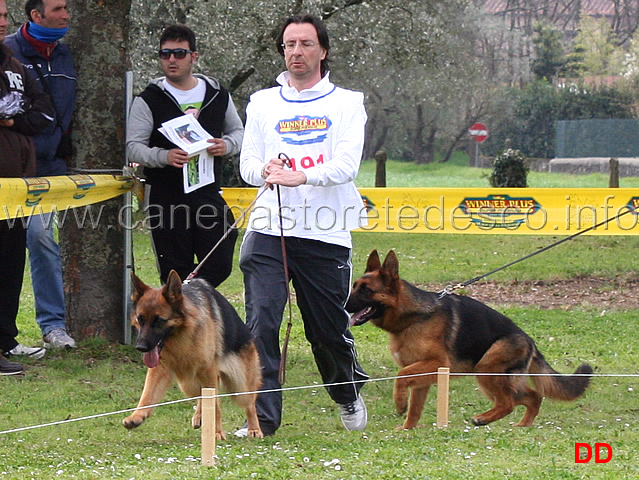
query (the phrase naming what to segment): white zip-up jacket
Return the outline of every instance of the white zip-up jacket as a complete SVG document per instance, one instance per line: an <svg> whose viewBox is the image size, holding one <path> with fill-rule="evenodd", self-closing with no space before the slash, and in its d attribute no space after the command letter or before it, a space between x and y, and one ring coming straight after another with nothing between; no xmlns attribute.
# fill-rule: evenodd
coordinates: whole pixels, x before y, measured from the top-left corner
<svg viewBox="0 0 639 480"><path fill-rule="evenodd" d="M264 165L281 153L286 154L291 160L293 170L303 170L307 179L306 184L293 188L281 186L283 235L312 239L348 247L352 246L350 231L367 225L366 212L362 199L353 182L359 170L364 140L366 116L362 93L339 88L330 82L328 73L313 87L299 92L288 84L288 72L284 72L276 79L281 86L259 91L253 94L247 107L247 117L240 158L240 172L243 179L251 185L263 186L265 182L261 175ZM277 194L276 188L261 195L251 213L246 230L273 235L280 235Z"/></svg>

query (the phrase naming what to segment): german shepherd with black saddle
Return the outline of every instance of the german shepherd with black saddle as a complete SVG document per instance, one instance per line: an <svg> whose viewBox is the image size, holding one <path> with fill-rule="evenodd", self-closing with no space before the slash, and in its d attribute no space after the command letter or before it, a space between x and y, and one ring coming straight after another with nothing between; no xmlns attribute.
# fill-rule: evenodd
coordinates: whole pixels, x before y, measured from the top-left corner
<svg viewBox="0 0 639 480"><path fill-rule="evenodd" d="M159 403L175 379L184 393L190 397L201 397L201 387L218 388L218 380L225 390L232 393L255 392L260 388L262 380L260 359L251 332L242 321L231 304L204 280L196 279L184 285L176 271L171 271L165 285L159 288L151 288L132 273L134 290L132 294L134 305L132 313L132 323L138 330L136 348L143 353L143 361L148 368L144 388L137 408L133 414L123 420L123 424L128 430L137 427L151 415L153 409L144 407ZM249 437L263 437L257 416L255 402L257 393L233 396L233 401L246 410ZM220 404L217 398L216 405L216 439L225 439L225 434L222 428ZM196 410L192 418L193 429L201 427L201 400L198 400Z"/></svg>
<svg viewBox="0 0 639 480"><path fill-rule="evenodd" d="M471 419L475 425L485 425L505 417L518 405L526 406L525 415L516 426L530 426L538 414L543 398L571 401L583 395L589 384L593 369L586 363L581 364L573 376L560 376L546 361L533 340L510 319L480 302L469 297L450 294L440 298L439 294L421 290L400 278L398 259L394 251L390 250L382 266L376 249L369 256L365 274L355 282L345 309L352 314L351 326L361 325L369 321L389 333L391 355L401 368L398 377L395 382L393 396L397 412L401 415L409 410L402 428L411 429L417 426L430 386L438 380L436 375L413 376L437 371L439 367L449 367L452 373L513 374L543 374L530 377L536 389L529 388L527 377L509 375L476 377L481 390L495 404L492 409Z"/></svg>

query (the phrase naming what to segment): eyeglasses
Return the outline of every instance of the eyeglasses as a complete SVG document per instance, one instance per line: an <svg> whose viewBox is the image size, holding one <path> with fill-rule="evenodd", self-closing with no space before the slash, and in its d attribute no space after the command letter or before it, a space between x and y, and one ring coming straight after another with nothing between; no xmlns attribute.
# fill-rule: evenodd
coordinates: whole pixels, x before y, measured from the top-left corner
<svg viewBox="0 0 639 480"><path fill-rule="evenodd" d="M194 51L181 48L175 49L160 49L158 53L160 58L164 60L169 60L173 53L176 59L184 59L186 55L192 53Z"/></svg>
<svg viewBox="0 0 639 480"><path fill-rule="evenodd" d="M313 48L316 44L316 42L305 40L301 41L288 41L284 43L281 44L281 46L284 50L293 51L298 44L303 50Z"/></svg>

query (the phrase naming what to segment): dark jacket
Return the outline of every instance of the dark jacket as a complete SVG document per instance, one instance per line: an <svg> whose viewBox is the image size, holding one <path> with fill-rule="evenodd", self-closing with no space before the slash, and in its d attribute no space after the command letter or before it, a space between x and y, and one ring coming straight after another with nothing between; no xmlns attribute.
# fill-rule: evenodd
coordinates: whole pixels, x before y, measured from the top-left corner
<svg viewBox="0 0 639 480"><path fill-rule="evenodd" d="M154 128L149 141L149 147L158 147L169 150L176 147L158 130L163 123L184 114L174 98L166 91L156 85L150 84L139 96L150 106L153 113ZM205 97L198 118L199 122L205 130L215 137L222 137L225 117L229 99L229 94L222 86L219 90L215 90L207 83ZM182 186L182 170L171 166L163 168L153 168L145 167L144 172L148 182L152 184L157 180L168 181L178 186ZM214 173L217 184L222 175L222 163L219 157L214 160Z"/></svg>
<svg viewBox="0 0 639 480"><path fill-rule="evenodd" d="M163 87L163 77L153 80L139 96L135 98L131 106L127 128L127 149L129 161L144 165L144 173L149 184L162 184L165 188L170 185L175 189L182 189L182 170L168 165L168 151L176 146L157 130L163 123L184 114L176 99ZM236 154L239 150L242 142L244 128L229 93L216 79L198 74L194 75L204 80L206 84L205 96L197 119L202 127L215 137L222 138L225 142L227 150L225 157ZM207 187L217 190L222 174L222 157L215 157L214 164L215 183Z"/></svg>
<svg viewBox="0 0 639 480"><path fill-rule="evenodd" d="M14 34L7 36L4 43L13 50L15 56L23 63L25 68L41 85L44 91L50 94L55 105L56 115L60 117L34 138L36 149L37 167L36 172L37 176L62 175L67 172L67 159L57 157L56 154L63 132L69 131L76 103L76 97L77 75L69 47L63 43L58 43L52 51L50 59L46 60L27 40L23 34L24 25ZM47 85L48 89L43 85L34 64L38 67Z"/></svg>
<svg viewBox="0 0 639 480"><path fill-rule="evenodd" d="M11 92L18 92L22 94L24 103L23 108L24 112L13 117L14 123L13 127L0 127L0 177L26 177L35 175L35 150L31 136L38 134L53 122L54 114L53 107L49 97L29 74L27 74L21 63L13 57L11 50L4 45L0 43L0 98Z"/></svg>

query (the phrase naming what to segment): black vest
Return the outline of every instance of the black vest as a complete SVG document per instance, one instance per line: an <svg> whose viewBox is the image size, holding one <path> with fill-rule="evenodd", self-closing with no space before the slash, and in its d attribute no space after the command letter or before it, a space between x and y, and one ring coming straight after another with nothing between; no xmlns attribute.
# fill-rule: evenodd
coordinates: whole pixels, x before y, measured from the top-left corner
<svg viewBox="0 0 639 480"><path fill-rule="evenodd" d="M184 114L175 98L167 91L163 90L155 84L151 84L139 95L147 104L151 110L153 117L153 127L148 147L157 147L169 150L177 147L157 130L166 122ZM226 111L229 100L229 93L225 88L215 89L206 81L206 90L204 100L198 118L199 123L214 137L219 138L223 136L223 129ZM163 168L156 168L144 167L144 173L149 184L161 184L165 187L182 188L183 176L182 169L171 166L167 166ZM214 164L215 183L206 187L218 190L222 174L222 157L215 157Z"/></svg>

